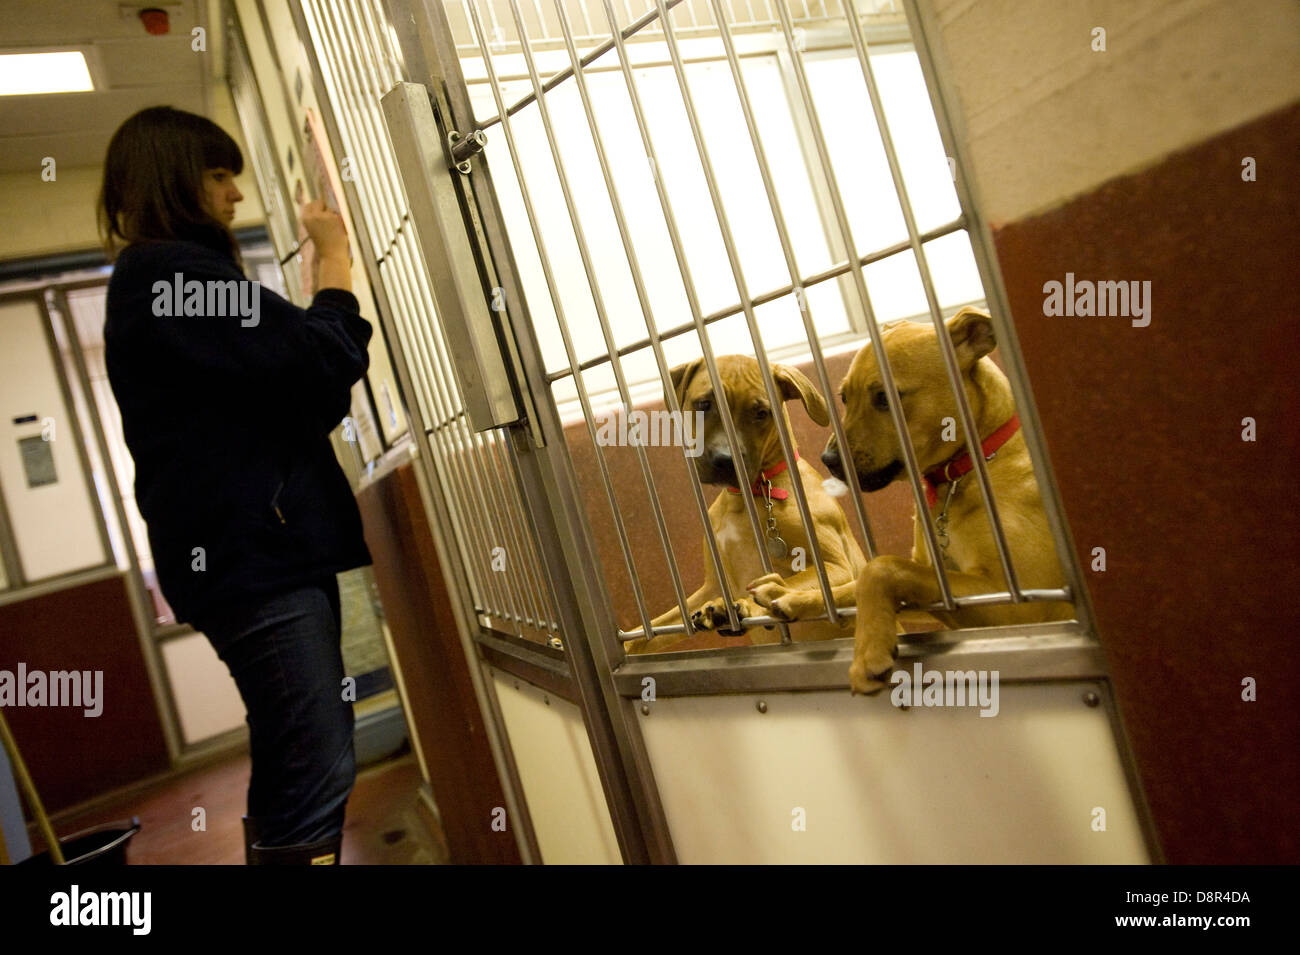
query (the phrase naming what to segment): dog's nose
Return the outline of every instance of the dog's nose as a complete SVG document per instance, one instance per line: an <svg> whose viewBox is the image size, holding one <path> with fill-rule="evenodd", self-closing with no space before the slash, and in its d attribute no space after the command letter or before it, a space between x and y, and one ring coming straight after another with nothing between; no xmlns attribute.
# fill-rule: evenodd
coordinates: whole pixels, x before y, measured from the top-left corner
<svg viewBox="0 0 1300 955"><path fill-rule="evenodd" d="M732 466L733 460L729 451L724 449L712 452L709 457L709 462L712 467L717 468L728 468Z"/></svg>
<svg viewBox="0 0 1300 955"><path fill-rule="evenodd" d="M828 448L821 454L821 460L834 475L842 479L844 475L843 474L842 464L838 448Z"/></svg>

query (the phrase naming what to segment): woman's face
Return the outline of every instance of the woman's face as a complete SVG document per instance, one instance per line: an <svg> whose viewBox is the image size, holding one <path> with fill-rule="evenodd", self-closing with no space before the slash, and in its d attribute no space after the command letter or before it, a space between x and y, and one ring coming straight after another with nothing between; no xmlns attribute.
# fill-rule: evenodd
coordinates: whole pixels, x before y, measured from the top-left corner
<svg viewBox="0 0 1300 955"><path fill-rule="evenodd" d="M223 168L205 170L203 182L204 186L204 194L202 198L206 210L215 217L228 225L232 223L235 215L235 205L244 198L235 184L233 171Z"/></svg>

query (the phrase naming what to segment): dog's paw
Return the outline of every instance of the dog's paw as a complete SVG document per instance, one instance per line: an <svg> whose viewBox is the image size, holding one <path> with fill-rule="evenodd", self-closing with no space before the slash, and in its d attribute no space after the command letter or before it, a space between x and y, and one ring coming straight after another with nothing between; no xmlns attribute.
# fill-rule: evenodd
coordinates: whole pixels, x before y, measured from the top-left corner
<svg viewBox="0 0 1300 955"><path fill-rule="evenodd" d="M863 659L856 657L850 666L849 673L850 688L852 693L870 695L878 692L888 686L888 677L893 668L894 660L893 656L886 656L883 660L877 657Z"/></svg>
<svg viewBox="0 0 1300 955"><path fill-rule="evenodd" d="M743 626L735 630L730 629L730 622L725 603L720 599L706 604L693 616L692 621L698 629L713 630L724 636L738 636L747 632L747 628ZM742 620L746 617L758 615L757 610L747 600L733 602L737 620Z"/></svg>
<svg viewBox="0 0 1300 955"><path fill-rule="evenodd" d="M785 620L795 620L795 611L792 598L793 591L787 586L783 577L775 572L752 581L747 589L755 603L769 611L773 617Z"/></svg>

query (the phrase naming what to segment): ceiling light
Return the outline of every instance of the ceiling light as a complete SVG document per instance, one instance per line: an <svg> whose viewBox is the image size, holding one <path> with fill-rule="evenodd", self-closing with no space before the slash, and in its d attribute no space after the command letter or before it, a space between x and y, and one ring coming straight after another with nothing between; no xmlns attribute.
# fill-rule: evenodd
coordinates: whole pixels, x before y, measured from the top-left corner
<svg viewBox="0 0 1300 955"><path fill-rule="evenodd" d="M79 51L62 51L58 52L0 54L0 95L22 95L92 91L94 87L84 54Z"/></svg>

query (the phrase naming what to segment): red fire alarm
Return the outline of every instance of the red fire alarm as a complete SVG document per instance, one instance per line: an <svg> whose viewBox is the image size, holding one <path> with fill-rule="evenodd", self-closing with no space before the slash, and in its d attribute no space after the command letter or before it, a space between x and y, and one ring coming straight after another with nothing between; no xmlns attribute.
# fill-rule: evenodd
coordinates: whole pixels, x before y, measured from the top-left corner
<svg viewBox="0 0 1300 955"><path fill-rule="evenodd" d="M169 17L166 11L156 8L149 8L140 11L139 16L147 32L153 36L166 35L169 31Z"/></svg>

